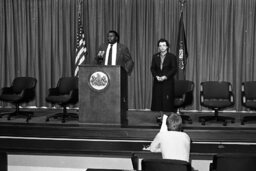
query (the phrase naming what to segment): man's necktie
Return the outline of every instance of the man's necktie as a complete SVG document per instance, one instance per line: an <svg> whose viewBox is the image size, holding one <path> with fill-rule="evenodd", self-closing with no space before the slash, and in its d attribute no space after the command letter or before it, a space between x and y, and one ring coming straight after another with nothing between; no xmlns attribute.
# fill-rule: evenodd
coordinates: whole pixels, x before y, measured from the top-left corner
<svg viewBox="0 0 256 171"><path fill-rule="evenodd" d="M112 45L111 43L109 52L108 57L108 65L111 65L112 63Z"/></svg>

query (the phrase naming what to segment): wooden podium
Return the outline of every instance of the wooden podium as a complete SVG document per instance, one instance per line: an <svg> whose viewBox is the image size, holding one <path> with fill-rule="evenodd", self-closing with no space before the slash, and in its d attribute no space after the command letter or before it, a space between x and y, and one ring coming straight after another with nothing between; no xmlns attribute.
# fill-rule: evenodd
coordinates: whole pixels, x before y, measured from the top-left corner
<svg viewBox="0 0 256 171"><path fill-rule="evenodd" d="M127 73L121 66L117 66L81 65L79 69L79 121L87 124L102 125L112 125L123 126L127 125L127 120L126 113L128 109L127 88Z"/></svg>

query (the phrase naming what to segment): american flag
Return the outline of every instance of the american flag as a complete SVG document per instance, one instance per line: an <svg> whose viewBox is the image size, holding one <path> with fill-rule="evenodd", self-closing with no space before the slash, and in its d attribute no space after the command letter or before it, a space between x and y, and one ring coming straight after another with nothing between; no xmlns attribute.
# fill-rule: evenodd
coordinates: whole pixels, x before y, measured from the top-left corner
<svg viewBox="0 0 256 171"><path fill-rule="evenodd" d="M76 45L76 53L75 64L75 68L74 75L77 76L78 76L79 66L80 65L84 62L86 57L87 51L85 40L85 36L83 26L81 20L80 14L79 13L78 22L78 31L76 39L77 40Z"/></svg>

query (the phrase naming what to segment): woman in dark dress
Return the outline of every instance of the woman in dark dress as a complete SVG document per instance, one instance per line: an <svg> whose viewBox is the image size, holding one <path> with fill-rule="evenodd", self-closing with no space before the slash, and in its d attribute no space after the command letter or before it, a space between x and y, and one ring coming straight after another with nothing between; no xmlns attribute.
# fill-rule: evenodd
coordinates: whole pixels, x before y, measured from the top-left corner
<svg viewBox="0 0 256 171"><path fill-rule="evenodd" d="M153 55L151 66L151 71L153 78L153 87L152 100L151 109L152 111L167 112L173 112L175 111L174 106L174 77L177 71L177 63L176 56L173 54L168 52L169 45L168 41L164 39L159 39L158 44L159 52Z"/></svg>

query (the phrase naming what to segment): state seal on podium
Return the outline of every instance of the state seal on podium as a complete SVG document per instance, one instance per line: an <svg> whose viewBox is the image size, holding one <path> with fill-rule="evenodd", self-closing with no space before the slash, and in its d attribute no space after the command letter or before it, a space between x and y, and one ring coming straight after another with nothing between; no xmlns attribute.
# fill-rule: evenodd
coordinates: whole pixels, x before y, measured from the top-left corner
<svg viewBox="0 0 256 171"><path fill-rule="evenodd" d="M104 72L100 71L95 71L97 72L93 72L89 77L89 81L88 81L90 88L96 91L103 91L108 87L109 83L109 79L108 75Z"/></svg>

